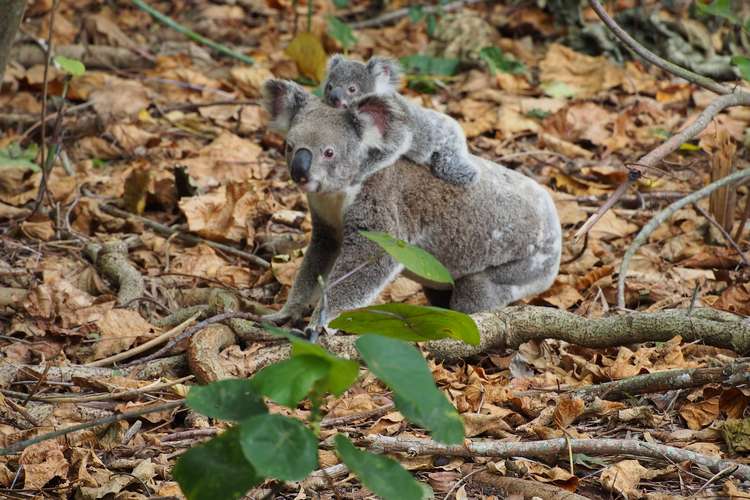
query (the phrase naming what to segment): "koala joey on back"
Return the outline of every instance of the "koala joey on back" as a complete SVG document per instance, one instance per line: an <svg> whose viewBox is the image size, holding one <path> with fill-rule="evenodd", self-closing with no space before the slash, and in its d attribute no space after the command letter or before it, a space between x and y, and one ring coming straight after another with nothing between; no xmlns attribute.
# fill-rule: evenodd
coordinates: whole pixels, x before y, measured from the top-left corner
<svg viewBox="0 0 750 500"><path fill-rule="evenodd" d="M399 151L409 159L419 164L428 165L435 176L457 185L473 184L477 179L479 172L469 154L464 133L457 121L447 115L420 106L404 98L397 93L401 71L397 62L385 58L373 57L366 64L345 58L340 55L335 55L329 60L326 79L324 83L324 98L329 105L336 107L347 107L356 99L367 94L392 95L407 117L410 133L403 136L403 144L394 145L392 155ZM393 157L389 160L395 161L397 157Z"/></svg>
<svg viewBox="0 0 750 500"><path fill-rule="evenodd" d="M368 95L351 103L348 108L332 108L291 81L269 80L264 85L264 104L272 119L270 126L286 136L286 160L292 179L306 192L312 219L312 238L284 308L264 319L277 322L301 318L315 305L310 327L324 326L345 310L368 305L404 267L359 233L363 230L381 231L427 250L446 266L456 282L452 288L410 276L423 284L430 303L469 313L496 308L547 289L557 276L561 250L561 228L551 195L532 179L494 163L473 156L469 159L481 173L483 182L461 188L441 181L407 159L384 159L382 151L391 149L390 141L411 125L396 95ZM325 301L321 301L318 275L323 276L326 284Z"/></svg>

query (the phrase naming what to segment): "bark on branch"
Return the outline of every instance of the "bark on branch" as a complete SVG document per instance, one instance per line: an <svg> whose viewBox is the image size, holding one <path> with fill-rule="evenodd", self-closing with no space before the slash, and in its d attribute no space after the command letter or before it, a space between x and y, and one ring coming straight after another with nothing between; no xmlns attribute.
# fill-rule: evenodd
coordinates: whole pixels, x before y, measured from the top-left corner
<svg viewBox="0 0 750 500"><path fill-rule="evenodd" d="M9 53L22 19L25 8L25 0L0 0L0 31L0 86L1 88L4 75L4 71L8 60Z"/></svg>
<svg viewBox="0 0 750 500"><path fill-rule="evenodd" d="M568 458L569 448L574 453L583 453L594 456L619 457L628 456L644 457L675 462L687 461L706 467L714 473L729 470L729 475L745 480L750 480L750 466L697 453L692 451L664 445L630 439L555 439L527 442L504 442L492 440L465 440L464 445L446 445L427 439L403 439L380 435L368 435L361 440L370 447L388 452L403 452L412 455L433 455L475 457L479 456L498 458L521 457L553 460L559 457Z"/></svg>

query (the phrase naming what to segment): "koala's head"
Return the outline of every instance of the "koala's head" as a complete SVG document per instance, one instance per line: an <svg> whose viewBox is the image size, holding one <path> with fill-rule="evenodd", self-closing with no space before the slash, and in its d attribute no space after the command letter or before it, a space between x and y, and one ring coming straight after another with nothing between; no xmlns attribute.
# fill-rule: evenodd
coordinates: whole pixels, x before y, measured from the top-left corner
<svg viewBox="0 0 750 500"><path fill-rule="evenodd" d="M378 57L371 58L366 64L345 58L338 54L331 57L328 63L326 79L324 83L324 97L327 104L336 107L346 107L354 100L363 95L372 93L385 94L397 91L401 72L398 63L394 60Z"/></svg>
<svg viewBox="0 0 750 500"><path fill-rule="evenodd" d="M326 193L339 192L362 183L370 175L387 164L383 159L383 149L403 141L402 134L406 127L407 117L393 96L369 94L355 101L346 109L331 107L293 82L275 79L264 82L264 106L271 116L270 127L286 136L285 154L291 177L304 191Z"/></svg>

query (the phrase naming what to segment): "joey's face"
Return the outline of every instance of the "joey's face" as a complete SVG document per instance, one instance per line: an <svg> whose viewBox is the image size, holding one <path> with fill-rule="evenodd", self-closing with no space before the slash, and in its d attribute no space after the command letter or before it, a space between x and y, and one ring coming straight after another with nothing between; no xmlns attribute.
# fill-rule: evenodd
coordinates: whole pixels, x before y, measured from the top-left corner
<svg viewBox="0 0 750 500"><path fill-rule="evenodd" d="M295 118L287 134L285 156L292 180L307 192L331 193L344 191L358 183L358 168L361 163L362 145L352 126L347 111L330 107L316 100L307 105Z"/></svg>
<svg viewBox="0 0 750 500"><path fill-rule="evenodd" d="M346 108L355 99L360 96L374 91L374 79L364 64L356 61L345 61L338 63L335 67L335 71L331 71L325 84L324 93L326 102L331 106L339 108Z"/></svg>

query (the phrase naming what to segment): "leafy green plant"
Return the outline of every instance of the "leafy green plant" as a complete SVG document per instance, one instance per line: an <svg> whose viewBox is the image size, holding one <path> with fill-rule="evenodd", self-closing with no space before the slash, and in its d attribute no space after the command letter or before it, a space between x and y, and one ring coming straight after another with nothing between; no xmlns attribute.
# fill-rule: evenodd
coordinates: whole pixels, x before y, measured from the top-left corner
<svg viewBox="0 0 750 500"><path fill-rule="evenodd" d="M236 499L265 480L300 481L318 467L318 436L324 399L327 395L340 396L356 381L360 368L359 362L339 358L320 346L298 337L286 330L265 324L265 330L289 340L292 346L290 358L266 367L249 379L224 380L192 389L187 396L187 404L194 410L207 416L233 422L229 430L184 454L175 466L173 474L186 496L192 500ZM331 323L332 327L361 335L354 344L364 365L391 390L397 409L412 423L429 431L435 440L448 444L460 444L464 438L463 423L457 411L435 384L427 363L417 348L406 342L451 338L474 344L480 342L476 323L464 314L433 307L423 307L405 304L385 304L345 312ZM422 500L431 494L429 487L416 481L396 460L358 449L346 436L339 434L334 439L336 452L347 467L373 492L384 499ZM427 252L383 233L363 232L364 235L412 272L446 285L452 282L451 274ZM311 410L306 421L269 413L265 398L292 409L308 399Z"/></svg>
<svg viewBox="0 0 750 500"><path fill-rule="evenodd" d="M352 30L348 25L333 15L326 15L327 30L328 34L338 42L344 50L346 52L353 47L357 43L357 39Z"/></svg>
<svg viewBox="0 0 750 500"><path fill-rule="evenodd" d="M514 74L521 74L527 72L524 64L512 58L505 55L499 47L485 47L480 50L480 57L487 65L492 74L499 72Z"/></svg>
<svg viewBox="0 0 750 500"><path fill-rule="evenodd" d="M27 148L23 148L19 143L10 143L6 148L0 149L0 168L14 168L29 169L36 172L41 169L34 161L38 152L38 146L35 144L30 144Z"/></svg>
<svg viewBox="0 0 750 500"><path fill-rule="evenodd" d="M695 3L696 11L705 16L712 16L721 18L742 29L745 33L750 35L750 16L747 16L743 21L738 14L733 11L732 0L714 0L709 3L698 0ZM734 54L731 60L731 64L736 66L742 78L746 80L750 81L750 58L744 55ZM736 46L743 46L739 42Z"/></svg>
<svg viewBox="0 0 750 500"><path fill-rule="evenodd" d="M420 92L429 93L434 93L436 92L441 80L451 77L457 73L460 61L457 59L436 57L420 54L401 57L400 62L407 75L408 85L411 88Z"/></svg>

